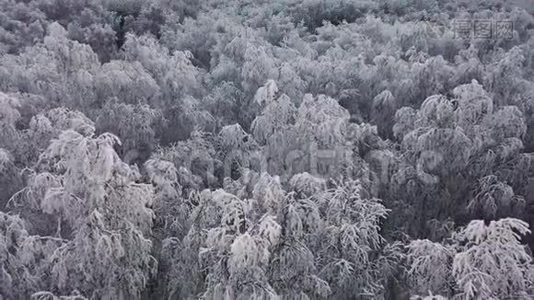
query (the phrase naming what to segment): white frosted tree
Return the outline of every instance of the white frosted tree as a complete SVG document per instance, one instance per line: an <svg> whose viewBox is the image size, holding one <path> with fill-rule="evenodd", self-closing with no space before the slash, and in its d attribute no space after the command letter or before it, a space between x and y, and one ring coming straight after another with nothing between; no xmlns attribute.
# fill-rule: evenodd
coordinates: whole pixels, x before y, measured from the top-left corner
<svg viewBox="0 0 534 300"><path fill-rule="evenodd" d="M411 293L420 295L429 293L447 295L451 293L453 285L451 273L452 269L452 263L454 255L454 250L446 246L424 239L426 240L413 240L407 246L407 262L408 266L406 274L409 284Z"/></svg>
<svg viewBox="0 0 534 300"><path fill-rule="evenodd" d="M397 110L394 133L398 139L402 137L402 152L405 159L411 166L401 166L394 176L393 192L398 190L397 182L405 186L399 189L406 193L406 202L415 207L415 212L420 213L419 220L436 218L441 219L465 214L475 218L514 217L521 217L521 197L494 195L501 200L494 201L489 197L485 197L476 190L477 182L494 175L496 181L506 182L512 189L520 191L526 182L521 172L516 172L517 177L510 175L510 168L528 168L528 157L521 153L523 146L523 138L527 129L524 114L517 106L496 106L496 102L480 83L474 80L470 83L461 85L452 90L453 99L440 95L429 96L417 110L406 107ZM408 189L407 181L411 175L420 187ZM430 230L427 225L420 223L416 234ZM474 194L473 200L465 199L466 193ZM457 207L466 207L465 211L458 212ZM429 207L429 203L436 204ZM498 210L501 214L496 216Z"/></svg>
<svg viewBox="0 0 534 300"><path fill-rule="evenodd" d="M262 168L263 160L262 153L258 149L258 145L252 136L245 131L243 129L239 124L235 124L225 126L221 129L218 135L217 140L218 156L223 163L223 167L224 177L229 177L236 178L243 168L249 168L259 170Z"/></svg>
<svg viewBox="0 0 534 300"><path fill-rule="evenodd" d="M46 149L53 138L57 138L62 131L70 129L78 132L83 135L90 135L95 133L94 123L82 113L78 111L68 109L63 107L56 108L41 112L32 117L30 121L27 129L23 131L22 138L22 142L23 146L20 150L20 155L25 162L30 166L38 161L39 156L44 149Z"/></svg>
<svg viewBox="0 0 534 300"><path fill-rule="evenodd" d="M19 173L19 169L15 166L14 159L10 152L0 147L0 211L4 211L7 203L11 196L17 192L17 190L21 188L22 181Z"/></svg>
<svg viewBox="0 0 534 300"><path fill-rule="evenodd" d="M159 159L172 162L178 171L178 181L184 189L191 189L202 190L203 187L210 185L217 181L215 171L222 166L222 162L217 157L217 151L215 148L215 137L206 132L198 131L193 131L189 139L172 144L167 147L160 147L153 153L151 158L155 159Z"/></svg>
<svg viewBox="0 0 534 300"><path fill-rule="evenodd" d="M525 201L521 196L515 195L513 188L509 185L501 181L494 175L490 175L480 179L476 188L473 193L474 197L468 203L467 208L474 216L489 220L499 219L501 217L511 216L520 214L525 208Z"/></svg>
<svg viewBox="0 0 534 300"><path fill-rule="evenodd" d="M394 122L394 118L397 108L397 103L395 98L392 93L388 90L384 90L374 98L371 111L371 121L373 124L377 124L381 136L386 137L392 137L392 129Z"/></svg>
<svg viewBox="0 0 534 300"><path fill-rule="evenodd" d="M116 134L121 140L122 144L119 153L126 162L130 163L136 160L142 160L148 156L157 142L155 129L158 124L163 122L161 112L152 108L146 104L130 104L118 102L117 99L110 99L100 111L96 120L96 129L100 132L110 132Z"/></svg>
<svg viewBox="0 0 534 300"><path fill-rule="evenodd" d="M16 123L20 120L21 116L19 110L21 103L19 99L15 96L0 92L0 147L8 151L13 152L16 150L20 150L16 147L20 146L20 137L21 133L16 129Z"/></svg>
<svg viewBox="0 0 534 300"><path fill-rule="evenodd" d="M326 190L326 180L322 178L314 176L306 172L302 173L296 174L290 179L289 183L292 190L300 194L304 197L310 197L323 191Z"/></svg>
<svg viewBox="0 0 534 300"><path fill-rule="evenodd" d="M95 90L100 101L104 101L108 98L117 97L120 102L124 102L130 104L146 104L158 99L161 90L154 78L148 72L141 63L137 61L133 62L118 60L112 60L102 66L94 78L95 84Z"/></svg>
<svg viewBox="0 0 534 300"><path fill-rule="evenodd" d="M128 34L124 46L124 55L126 59L131 62L139 62L150 74L159 86L161 94L161 101L152 101L153 105L158 108L163 109L173 104L173 102L187 95L194 96L200 96L202 92L200 83L201 79L201 71L191 63L192 55L189 51L179 51L171 52L164 46L159 44L157 40L147 35L138 37L132 34Z"/></svg>
<svg viewBox="0 0 534 300"><path fill-rule="evenodd" d="M49 237L43 237L29 234L25 227L24 221L18 216L0 212L0 296L5 297L6 300L30 297L30 295L39 290L49 288L51 281L47 278L42 278L42 274L50 272L52 265L49 259L57 249L68 241L59 238Z"/></svg>
<svg viewBox="0 0 534 300"><path fill-rule="evenodd" d="M526 246L521 243L521 237L530 232L527 223L521 220L510 218L506 218L491 222L487 224L481 220L471 221L466 227L459 231L455 238L462 246L459 252L455 255L452 267L452 274L456 283L458 293L454 295L459 299L501 299L509 297L520 299L530 299L534 293L532 289L533 283L534 266L532 262L532 257L527 252Z"/></svg>
<svg viewBox="0 0 534 300"><path fill-rule="evenodd" d="M270 285L265 271L268 266L270 249L277 244L281 229L272 216L265 216L254 225L250 226L250 221L247 216L249 209L248 201L242 200L220 189L212 192L205 189L198 197L198 205L193 211L191 217L191 227L183 240L176 237L169 238L164 241L164 253L166 261L171 267L168 276L170 286L169 294L186 298L198 293L207 299L278 299L276 293ZM187 271L195 274L192 279L187 277ZM182 249L174 248L182 244Z"/></svg>
<svg viewBox="0 0 534 300"><path fill-rule="evenodd" d="M178 171L172 162L159 159L150 159L144 165L150 181L155 188L155 198L152 207L156 216L155 227L155 231L161 235L161 239L168 236L183 237L186 233L188 229L188 223L193 204L188 201L188 197L184 197L184 192L179 182Z"/></svg>
<svg viewBox="0 0 534 300"><path fill-rule="evenodd" d="M289 97L284 94L276 98L277 87L269 83L257 92L262 95L259 99L266 105L261 114L256 117L251 126L252 133L259 145L263 145L268 167L270 173L290 178L292 175L303 172L326 174L342 173L347 170L351 171L352 151L353 146L349 138L350 127L349 123L350 115L335 99L322 95L315 97L307 93L297 109Z"/></svg>
<svg viewBox="0 0 534 300"><path fill-rule="evenodd" d="M296 114L296 108L289 98L285 95L278 96L279 91L275 81L269 79L264 86L259 88L256 93L254 98L256 103L262 107L264 107L262 112L254 120L251 125L251 131L255 139L262 145L266 144L269 138L275 133L282 130L293 122Z"/></svg>
<svg viewBox="0 0 534 300"><path fill-rule="evenodd" d="M332 296L338 298L362 298L369 297L378 298L383 297L385 274L380 274L382 270L379 261L375 256L385 245L385 240L380 233L380 223L386 217L388 210L382 205L378 199L368 198L367 193L358 181L347 181L336 185L332 188L315 196L322 199L324 215L324 225L319 229L323 240L317 259L320 263L321 269L320 276L328 282L333 292Z"/></svg>
<svg viewBox="0 0 534 300"><path fill-rule="evenodd" d="M151 233L153 213L150 208L154 195L150 185L136 183L137 171L121 161L113 149L113 144L120 141L112 134L104 134L97 137L85 137L73 131L64 131L50 146L40 158L52 164L52 170L61 176L61 186L47 191L41 202L42 209L46 213L59 215L73 231L72 238L68 243L57 250L51 258L55 264L51 274L60 289L74 288L91 297L109 298L120 297L140 297L141 290L147 283L157 263L150 254L152 243L145 237Z"/></svg>
<svg viewBox="0 0 534 300"><path fill-rule="evenodd" d="M32 279L29 275L27 270L22 269L24 265L20 256L20 252L24 242L29 235L24 226L23 220L16 216L12 216L0 211L0 295L6 299L13 299L18 295L26 295L31 291L32 285ZM19 273L19 269L24 271Z"/></svg>
<svg viewBox="0 0 534 300"><path fill-rule="evenodd" d="M18 56L7 55L2 57L0 64L3 70L0 74L0 85L5 90L13 90L25 93L30 93L44 96L48 100L46 104L52 106L63 105L70 108L75 108L85 112L94 107L97 100L94 88L95 77L100 67L98 58L89 45L79 43L71 40L67 37L68 33L58 22L48 24L47 33L42 42L27 48ZM11 70L6 72L4 70Z"/></svg>
<svg viewBox="0 0 534 300"><path fill-rule="evenodd" d="M140 175L137 170L122 162L113 148L114 144L119 142L118 138L108 133L97 136L93 136L94 128L83 134L68 128L55 138L41 155L35 173L29 175L29 186L12 200L15 207L32 211L37 216L28 220L38 222L41 216L53 216L57 221L56 228L41 228L42 234L55 235L61 243L52 251L48 252L44 260L49 264L50 283L41 287L42 290L57 291L61 294L68 294L75 290L90 298L110 299L139 298L155 269L157 263L151 255L152 242L147 238L151 233L154 214L150 208L154 199L154 192L151 185L139 183ZM35 248L27 251L30 255L37 255L42 251Z"/></svg>
<svg viewBox="0 0 534 300"><path fill-rule="evenodd" d="M458 229L447 242L437 243L426 240L413 240L407 247L407 282L412 294L439 294L456 299L530 299L534 293L533 284L534 265L526 245L522 244L521 238L530 232L527 222L511 217L492 221L474 220L464 227Z"/></svg>
<svg viewBox="0 0 534 300"><path fill-rule="evenodd" d="M257 46L249 42L246 46L243 59L244 59L243 65L241 71L242 85L245 92L253 93L269 79L276 79L278 75L277 63L275 57L270 53L270 49L264 46Z"/></svg>
<svg viewBox="0 0 534 300"><path fill-rule="evenodd" d="M328 297L332 292L327 281L321 279L315 262L316 258L311 247L316 245L316 233L320 229L322 224L318 207L310 198L304 199L295 197L295 193L291 192L284 196L277 217L281 227L280 241L277 247L272 251L273 258L269 267L269 276L273 286L276 289L283 299L307 299L314 298L323 299Z"/></svg>

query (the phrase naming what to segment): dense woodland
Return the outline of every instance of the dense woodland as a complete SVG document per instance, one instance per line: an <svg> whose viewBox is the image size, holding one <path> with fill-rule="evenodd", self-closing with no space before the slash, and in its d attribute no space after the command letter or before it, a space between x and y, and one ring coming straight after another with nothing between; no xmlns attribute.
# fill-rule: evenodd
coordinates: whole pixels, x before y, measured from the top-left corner
<svg viewBox="0 0 534 300"><path fill-rule="evenodd" d="M529 0L0 0L0 300L125 299L303 300L308 299L534 299L533 237L530 230L534 224L534 2ZM514 23L509 36L493 34L489 37L459 36L454 24L463 19Z"/></svg>

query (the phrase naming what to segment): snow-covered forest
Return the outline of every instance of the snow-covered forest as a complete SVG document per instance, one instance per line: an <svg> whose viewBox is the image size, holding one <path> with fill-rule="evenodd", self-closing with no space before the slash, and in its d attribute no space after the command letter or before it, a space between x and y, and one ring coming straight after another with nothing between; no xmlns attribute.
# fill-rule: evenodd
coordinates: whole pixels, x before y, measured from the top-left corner
<svg viewBox="0 0 534 300"><path fill-rule="evenodd" d="M163 299L257 300L384 299L442 299L461 300L534 299L534 236L530 233L534 224L534 0L0 0L0 300Z"/></svg>

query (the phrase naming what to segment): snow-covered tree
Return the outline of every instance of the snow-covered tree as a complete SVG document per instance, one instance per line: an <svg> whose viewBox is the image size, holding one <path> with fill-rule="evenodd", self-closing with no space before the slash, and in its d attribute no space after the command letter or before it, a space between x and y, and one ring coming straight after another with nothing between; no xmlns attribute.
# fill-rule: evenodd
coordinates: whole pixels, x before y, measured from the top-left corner
<svg viewBox="0 0 534 300"><path fill-rule="evenodd" d="M491 222L487 224L481 220L472 221L456 235L456 239L464 247L455 255L452 267L452 273L458 289L458 297L465 299L500 299L508 297L514 297L520 299L527 299L532 297L534 291L532 291L533 269L532 257L528 254L525 245L521 244L521 236L529 233L528 224L521 220L510 218L506 218Z"/></svg>
<svg viewBox="0 0 534 300"><path fill-rule="evenodd" d="M413 240L407 247L407 261L408 267L406 276L407 276L412 294L425 294L429 292L436 294L442 294L447 295L451 293L452 285L452 279L451 275L454 250L444 245L427 240Z"/></svg>
<svg viewBox="0 0 534 300"><path fill-rule="evenodd" d="M347 298L374 297L379 298L383 296L385 279L381 273L379 261L375 255L384 245L385 241L380 232L380 223L386 217L387 209L376 199L369 199L367 193L357 181L347 181L314 197L320 197L325 215L325 221L321 234L324 239L318 259L321 263L321 276L329 283L333 293L332 297Z"/></svg>
<svg viewBox="0 0 534 300"><path fill-rule="evenodd" d="M107 133L96 137L92 135L93 129L89 134L83 135L71 129L62 132L41 155L35 184L24 191L23 199L17 201L18 205L38 206L42 214L57 217L57 228L48 234L55 234L67 238L58 248L48 255L47 262L52 265L48 270L51 282L45 289L57 289L66 295L76 288L84 295L106 299L112 297L139 297L155 269L156 262L151 255L152 242L146 238L151 233L153 213L148 206L152 205L154 194L151 186L134 182L140 177L137 171L121 161L112 146L120 141L114 136Z"/></svg>
<svg viewBox="0 0 534 300"><path fill-rule="evenodd" d="M0 300L33 299L288 299L529 299L534 296L531 250L534 242L528 228L534 225L534 67L534 11L522 0L204 0L0 0Z"/></svg>

